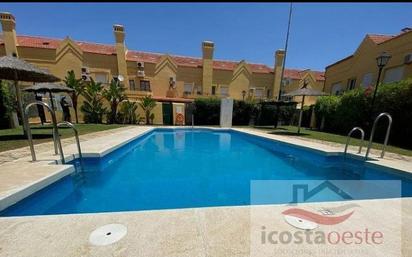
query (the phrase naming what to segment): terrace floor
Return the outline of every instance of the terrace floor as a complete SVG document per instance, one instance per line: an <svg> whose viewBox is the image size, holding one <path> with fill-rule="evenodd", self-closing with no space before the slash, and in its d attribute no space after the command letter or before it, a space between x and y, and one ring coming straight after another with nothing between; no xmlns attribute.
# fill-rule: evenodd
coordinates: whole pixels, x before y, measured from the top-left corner
<svg viewBox="0 0 412 257"><path fill-rule="evenodd" d="M297 255L291 251L297 246L267 245L259 244L260 233L262 224L268 224L278 230L297 231L285 222L281 213L287 206L281 205L206 208L90 214L50 215L44 216L0 218L0 256L180 256L400 256L400 251L405 256L412 256L412 214L412 198L401 199L373 200L356 201L362 208L357 209L350 221L336 225L332 228L339 231L354 230L366 227L385 232L387 236L384 244L378 246L350 247L343 245L301 245L298 249L305 250L303 255ZM28 148L24 148L1 153L3 162L0 166L0 207L4 207L55 181L73 170L70 165L51 165L58 157L53 154L51 142L36 146L39 162L31 163ZM94 156L103 154L149 130L153 127L127 127L81 136L83 153ZM109 223L121 223L127 227L128 233L121 241L108 246L92 246L88 240L89 235L95 228ZM328 152L342 152L343 146L333 145L297 138L268 134L259 130L240 128L236 130ZM395 167L412 173L412 162L406 157L388 155L386 159L374 161L385 166ZM71 158L77 152L73 139L63 139L64 150L67 158ZM330 203L308 204L305 208L316 211L320 206L337 206L340 202ZM321 255L323 250L340 251L340 255ZM357 254L353 252L361 250L366 252ZM349 150L355 152L356 146ZM373 150L372 157L378 153Z"/></svg>

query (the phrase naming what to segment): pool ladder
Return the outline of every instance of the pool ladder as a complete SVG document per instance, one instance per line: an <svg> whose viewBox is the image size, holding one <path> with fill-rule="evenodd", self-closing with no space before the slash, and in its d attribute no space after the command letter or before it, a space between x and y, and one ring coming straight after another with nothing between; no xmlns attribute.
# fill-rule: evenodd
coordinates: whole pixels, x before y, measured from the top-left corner
<svg viewBox="0 0 412 257"><path fill-rule="evenodd" d="M356 131L360 131L361 135L361 143L358 150L358 154L360 154L363 146L365 133L363 129L359 127L355 127L348 133L346 142L344 152L344 156L346 156L347 152L347 150L350 140L352 133L354 133Z"/></svg>
<svg viewBox="0 0 412 257"><path fill-rule="evenodd" d="M389 113L383 112L385 113L381 113L375 118L371 132L368 145L365 156L365 160L367 160L369 155L373 140L373 139L378 121L383 117L387 117L388 119L388 124L387 128L384 142L380 158L383 158L385 154L385 150L387 145L390 133L392 122L393 121L391 116ZM365 134L363 129L359 127L354 127L348 134L345 146L344 152L344 156L346 156L347 152L347 150L352 133L356 131L360 131L361 133L361 143L359 147L358 154L360 154L362 149L364 140L364 136Z"/></svg>
<svg viewBox="0 0 412 257"><path fill-rule="evenodd" d="M59 123L57 123L55 112L48 104L41 101L36 101L27 105L24 112L23 117L24 123L27 130L27 136L33 162L37 160L35 151L33 141L31 130L29 123L29 117L28 113L31 107L37 105L44 106L50 112L52 120L53 130L53 136L54 150L56 155L60 153L61 163L65 165L65 160L61 142L60 136L58 132L58 128L63 126L70 127L73 129L75 136L80 159L82 160L82 154L78 135L78 131L72 123L66 121Z"/></svg>
<svg viewBox="0 0 412 257"><path fill-rule="evenodd" d="M374 121L370 137L367 150L366 152L365 159L366 161L368 158L369 154L376 128L376 126L379 120L383 117L387 117L388 119L388 126L387 126L385 138L380 158L383 158L385 153L385 149L387 145L391 129L392 121L393 121L391 115L388 113L384 112L384 113L379 114Z"/></svg>

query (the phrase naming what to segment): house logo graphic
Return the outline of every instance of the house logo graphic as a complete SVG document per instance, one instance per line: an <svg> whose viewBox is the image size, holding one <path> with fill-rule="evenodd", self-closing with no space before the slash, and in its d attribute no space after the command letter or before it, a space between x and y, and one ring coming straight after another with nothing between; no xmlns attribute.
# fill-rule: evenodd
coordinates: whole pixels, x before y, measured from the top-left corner
<svg viewBox="0 0 412 257"><path fill-rule="evenodd" d="M309 230L315 229L320 225L335 225L343 222L353 215L355 207L360 207L356 204L344 204L344 205L332 208L321 208L316 212L306 210L301 208L293 207L281 212L284 216L285 221L292 226L300 229ZM293 200L289 203L292 205L296 205L299 203L308 201L320 194L333 194L342 200L352 200L353 198L346 192L329 181L325 181L310 190L308 184L299 184L293 185Z"/></svg>

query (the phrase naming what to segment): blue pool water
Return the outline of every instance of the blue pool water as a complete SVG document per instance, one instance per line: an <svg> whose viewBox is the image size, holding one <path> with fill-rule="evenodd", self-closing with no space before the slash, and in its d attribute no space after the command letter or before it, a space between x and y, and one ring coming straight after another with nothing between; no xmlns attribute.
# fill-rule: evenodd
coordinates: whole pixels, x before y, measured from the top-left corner
<svg viewBox="0 0 412 257"><path fill-rule="evenodd" d="M171 129L156 129L116 150L102 158L84 158L83 163L83 171L67 176L1 212L1 216L37 215L50 214L84 213L178 208L245 205L250 205L250 184L251 180L393 180L402 180L402 196L412 196L412 181L409 177L368 165L361 161L339 156L326 156L316 152L261 138L234 131L227 131Z"/></svg>

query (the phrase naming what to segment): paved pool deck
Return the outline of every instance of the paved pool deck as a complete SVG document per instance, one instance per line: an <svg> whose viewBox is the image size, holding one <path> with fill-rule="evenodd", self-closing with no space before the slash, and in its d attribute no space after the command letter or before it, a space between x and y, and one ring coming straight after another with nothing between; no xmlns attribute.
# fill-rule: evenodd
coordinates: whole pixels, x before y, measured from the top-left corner
<svg viewBox="0 0 412 257"><path fill-rule="evenodd" d="M299 245L302 255L295 255L296 246L262 245L259 242L262 224L281 230L295 231L296 229L285 223L281 213L287 206L279 205L206 208L89 214L54 215L25 217L0 217L0 256L164 256L402 256L412 256L412 198L355 201L361 208L357 208L350 220L334 226L333 229L341 231L360 229L366 227L385 232L387 240L381 245L373 247L366 245L349 252L347 245ZM18 158L2 162L0 166L0 208L4 208L73 171L71 165L56 165L55 161L59 159L52 151L52 144L35 146L38 153L38 162L33 163L27 151ZM107 131L97 136L85 135L81 137L82 149L86 156L101 156L144 133L150 131L154 127L135 126ZM93 246L88 241L89 234L96 228L109 223L122 223L129 229L127 235L118 242L108 246ZM236 128L236 130L334 154L342 151L342 147L290 137L268 134L254 129ZM412 163L408 158L400 159L388 155L388 158L371 161L386 166L390 166L412 173ZM77 154L76 145L72 142L63 142L66 159L72 158ZM321 207L338 206L342 203L326 203L307 204L305 208L314 211ZM323 254L325 250L339 251L340 255L332 254ZM349 151L356 152L355 147L351 147ZM372 151L373 158L378 151ZM366 251L358 253L354 254L358 250Z"/></svg>

